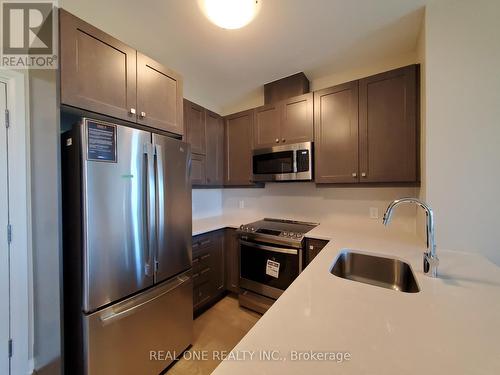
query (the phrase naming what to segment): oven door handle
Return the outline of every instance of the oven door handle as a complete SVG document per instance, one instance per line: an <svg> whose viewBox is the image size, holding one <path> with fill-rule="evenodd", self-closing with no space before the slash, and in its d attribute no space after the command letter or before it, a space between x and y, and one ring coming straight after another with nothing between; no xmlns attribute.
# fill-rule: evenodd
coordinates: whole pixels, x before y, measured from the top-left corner
<svg viewBox="0 0 500 375"><path fill-rule="evenodd" d="M240 240L241 244L256 248L263 250L270 251L287 254L296 255L298 254L298 250L296 249L282 248L264 245L259 244Z"/></svg>

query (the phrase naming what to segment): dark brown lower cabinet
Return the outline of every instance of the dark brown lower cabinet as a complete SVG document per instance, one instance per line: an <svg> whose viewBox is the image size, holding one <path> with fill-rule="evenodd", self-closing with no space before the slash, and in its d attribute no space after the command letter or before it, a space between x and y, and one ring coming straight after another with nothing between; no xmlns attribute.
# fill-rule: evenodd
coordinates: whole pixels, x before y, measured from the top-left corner
<svg viewBox="0 0 500 375"><path fill-rule="evenodd" d="M225 276L224 267L225 263L224 254L224 229L212 232L193 237L193 242L192 246L193 252L193 308L195 312L211 304L220 298L225 291Z"/></svg>
<svg viewBox="0 0 500 375"><path fill-rule="evenodd" d="M329 241L325 240L310 238L306 238L305 260L304 267L305 268L320 252L328 243Z"/></svg>
<svg viewBox="0 0 500 375"><path fill-rule="evenodd" d="M225 282L227 290L235 293L239 293L239 276L240 278L239 269L239 243L238 236L235 229L226 228L225 245L225 264L226 270L225 275L226 277Z"/></svg>

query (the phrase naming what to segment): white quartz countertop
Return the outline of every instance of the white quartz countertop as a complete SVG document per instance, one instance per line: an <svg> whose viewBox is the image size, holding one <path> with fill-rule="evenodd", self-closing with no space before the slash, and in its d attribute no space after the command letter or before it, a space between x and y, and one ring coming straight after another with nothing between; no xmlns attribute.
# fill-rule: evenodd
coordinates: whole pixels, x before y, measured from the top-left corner
<svg viewBox="0 0 500 375"><path fill-rule="evenodd" d="M214 371L215 375L232 374L388 374L500 374L500 268L479 255L454 251L437 250L440 261L439 278L434 279L422 274L422 256L424 249L422 241L410 235L399 234L383 227L352 230L352 226L322 224L308 233L308 237L330 239L331 241L239 343L233 350L232 355L221 363ZM343 248L400 258L411 265L421 291L417 293L404 293L339 278L329 272L336 257ZM220 217L193 222L193 235L226 227L236 227L260 218ZM310 357L310 352L326 353L323 360L296 360L299 352ZM333 353L348 352L351 359L338 362L332 359ZM265 355L275 359L266 361Z"/></svg>

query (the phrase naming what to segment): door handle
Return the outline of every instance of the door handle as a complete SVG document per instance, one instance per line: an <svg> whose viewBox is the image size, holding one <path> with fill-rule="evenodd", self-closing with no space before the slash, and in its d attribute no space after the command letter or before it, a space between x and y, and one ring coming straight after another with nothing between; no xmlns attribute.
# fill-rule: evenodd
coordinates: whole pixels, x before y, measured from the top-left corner
<svg viewBox="0 0 500 375"><path fill-rule="evenodd" d="M155 252L156 238L156 221L155 182L154 159L154 149L152 144L146 143L144 146L144 153L146 156L146 190L146 218L147 258L145 266L145 275L149 277L153 276L153 270L152 263Z"/></svg>
<svg viewBox="0 0 500 375"><path fill-rule="evenodd" d="M168 285L165 286L167 289L163 291L159 294L145 301L131 307L127 309L117 312L112 312L108 314L100 316L101 322L104 326L110 324L115 321L123 318L132 314L135 310L139 309L160 298L177 288L191 279L191 277L184 275L179 276Z"/></svg>
<svg viewBox="0 0 500 375"><path fill-rule="evenodd" d="M165 241L163 228L165 228L165 199L164 176L163 149L161 145L155 143L155 156L156 160L155 171L156 186L157 210L157 220L156 224L157 238L157 250L163 247Z"/></svg>

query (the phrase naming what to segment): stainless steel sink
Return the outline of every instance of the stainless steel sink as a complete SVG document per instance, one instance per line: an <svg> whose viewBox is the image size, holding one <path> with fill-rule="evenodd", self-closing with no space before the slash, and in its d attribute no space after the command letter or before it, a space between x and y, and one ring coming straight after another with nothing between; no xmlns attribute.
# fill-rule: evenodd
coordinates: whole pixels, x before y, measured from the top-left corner
<svg viewBox="0 0 500 375"><path fill-rule="evenodd" d="M333 266L330 272L334 275L342 278L398 291L409 293L418 293L420 290L410 265L403 261L397 259L360 253L347 250L345 250L340 253Z"/></svg>

